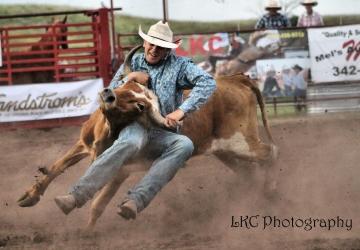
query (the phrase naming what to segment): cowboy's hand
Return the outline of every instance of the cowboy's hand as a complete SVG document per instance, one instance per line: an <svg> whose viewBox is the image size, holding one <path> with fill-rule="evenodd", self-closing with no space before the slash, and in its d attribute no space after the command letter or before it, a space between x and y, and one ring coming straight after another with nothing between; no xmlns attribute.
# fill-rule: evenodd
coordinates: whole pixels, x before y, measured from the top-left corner
<svg viewBox="0 0 360 250"><path fill-rule="evenodd" d="M165 117L165 126L172 129L176 129L178 125L181 125L181 120L184 118L185 114L182 110L178 109L173 112L169 114Z"/></svg>
<svg viewBox="0 0 360 250"><path fill-rule="evenodd" d="M127 75L128 79L128 81L135 81L147 87L150 79L150 77L147 73L139 71L135 71L133 72L132 72Z"/></svg>

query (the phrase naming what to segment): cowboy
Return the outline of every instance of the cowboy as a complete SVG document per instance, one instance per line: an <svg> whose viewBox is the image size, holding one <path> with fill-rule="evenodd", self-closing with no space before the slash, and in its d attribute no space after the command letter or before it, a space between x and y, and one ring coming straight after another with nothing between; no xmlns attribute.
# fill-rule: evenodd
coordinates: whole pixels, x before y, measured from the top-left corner
<svg viewBox="0 0 360 250"><path fill-rule="evenodd" d="M129 191L127 196L119 206L118 214L127 219L135 219L138 213L144 209L161 189L168 183L191 156L194 148L192 141L187 137L179 133L157 128L145 128L135 121L120 132L117 140L92 163L87 171L70 190L69 195L55 197L55 202L66 215L75 208L83 206L99 190L112 179L127 160L140 152L145 152L156 158L150 169L139 183ZM159 98L161 112L166 120L166 126L170 128L176 128L181 120L189 113L197 109L208 100L216 88L215 81L210 75L199 68L188 58L176 56L172 50L178 47L179 43L173 42L173 34L167 22L160 21L150 27L147 34L143 33L140 25L139 34L143 39L144 52L134 56L131 63L132 71L125 79L118 81L123 72L123 66L118 70L109 86L115 88L127 81L135 79L139 81L149 78L149 86ZM188 98L183 102L183 89L192 89Z"/></svg>
<svg viewBox="0 0 360 250"><path fill-rule="evenodd" d="M299 17L297 24L297 27L304 27L319 26L323 26L324 24L323 20L320 14L314 11L313 8L315 6L318 4L316 0L304 0L300 3L305 7L306 11Z"/></svg>
<svg viewBox="0 0 360 250"><path fill-rule="evenodd" d="M277 0L268 0L265 4L265 10L268 12L259 19L255 26L255 29L273 29L289 27L291 26L289 21L287 17L286 16L279 13L278 11L281 10L281 6Z"/></svg>

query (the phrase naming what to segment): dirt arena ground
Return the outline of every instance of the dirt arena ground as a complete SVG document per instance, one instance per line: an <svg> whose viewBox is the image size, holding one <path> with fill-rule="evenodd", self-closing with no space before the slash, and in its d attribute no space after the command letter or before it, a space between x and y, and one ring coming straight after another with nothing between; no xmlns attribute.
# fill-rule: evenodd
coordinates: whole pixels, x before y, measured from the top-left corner
<svg viewBox="0 0 360 250"><path fill-rule="evenodd" d="M125 221L116 214L116 204L121 201L125 194L141 177L144 173L136 173L127 180L112 201L99 221L94 233L88 234L83 232L89 211L89 204L67 216L62 214L53 201L55 196L65 194L70 186L83 174L89 162L85 160L67 171L52 183L42 199L35 207L21 208L17 206L16 200L34 181L40 173L36 171L39 166L47 166L64 154L77 139L80 127L68 127L45 130L40 129L7 131L0 131L0 207L0 248L13 249L194 249L360 249L360 178L360 114L329 114L318 117L306 117L272 121L272 131L281 151L279 159L274 169L278 182L277 192L268 197L263 194L264 173L259 170L244 171L238 176L214 157L201 155L193 157L169 185L164 188L145 211L141 213L135 221ZM315 228L305 230L305 226L300 223L308 218L321 219L337 218L352 221L351 228L339 224L329 230L316 224ZM254 227L231 227L232 219L239 220L240 216L256 216L253 222ZM263 218L268 216L280 218L285 226L263 228ZM293 227L289 226L286 221L295 218L298 224Z"/></svg>

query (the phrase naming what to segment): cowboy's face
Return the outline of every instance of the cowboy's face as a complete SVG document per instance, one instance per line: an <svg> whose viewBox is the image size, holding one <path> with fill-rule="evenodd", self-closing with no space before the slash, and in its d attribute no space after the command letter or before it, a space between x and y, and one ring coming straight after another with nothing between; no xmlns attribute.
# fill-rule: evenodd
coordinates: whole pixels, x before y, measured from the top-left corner
<svg viewBox="0 0 360 250"><path fill-rule="evenodd" d="M156 64L166 57L170 49L157 46L146 41L145 40L143 44L144 50L145 58L148 63L151 64Z"/></svg>

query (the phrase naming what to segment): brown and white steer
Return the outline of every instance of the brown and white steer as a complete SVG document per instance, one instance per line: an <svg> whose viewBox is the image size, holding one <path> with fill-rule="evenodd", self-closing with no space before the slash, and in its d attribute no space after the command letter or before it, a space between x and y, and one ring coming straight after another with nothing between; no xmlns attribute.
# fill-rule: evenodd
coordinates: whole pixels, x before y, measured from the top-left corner
<svg viewBox="0 0 360 250"><path fill-rule="evenodd" d="M213 153L228 166L236 171L239 161L243 163L248 162L271 163L277 158L277 148L274 143L269 128L264 110L264 103L260 92L256 85L246 76L242 74L218 77L216 80L217 84L217 89L208 102L199 110L187 116L184 120L182 132L190 138L194 143L196 149L195 153ZM107 205L115 194L122 183L134 170L123 167L115 177L106 185L101 190L92 203L91 208L91 214L88 223L89 228L93 227ZM98 126L95 117L90 119L83 125L80 142L85 139L86 145L94 145L96 141L93 134L94 132L106 130L106 124L115 124L115 129L112 138L106 145L98 148L91 146L94 158L105 149L117 135L123 124L116 128L119 119L116 115L108 116L104 115L102 119L109 119ZM56 176L68 167L89 154L87 148L85 153L82 149L78 152L69 151L66 162L63 157L59 162L55 163L56 168ZM25 195L25 199L21 199L19 205L22 206L30 206L34 205L38 202L39 198L32 203L26 202L27 199L33 200L31 197L38 197L44 192L49 182L45 181L45 185L39 185L40 192L33 196L33 190L38 188L36 184ZM259 103L265 130L270 141L270 144L263 143L259 136L257 113L257 103ZM145 112L146 116L138 116L146 118L145 127L150 119L161 125L162 121L153 116L157 112ZM121 99L117 95L121 92L119 87L112 92L117 96L112 104L110 99L107 107L114 107L118 105L115 101ZM46 174L44 179L50 178L50 182L53 178L52 167ZM110 120L115 118L116 122Z"/></svg>

